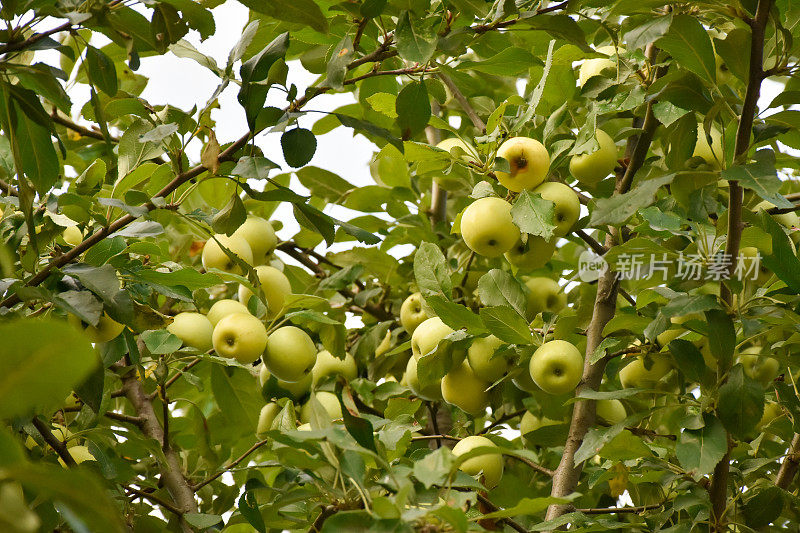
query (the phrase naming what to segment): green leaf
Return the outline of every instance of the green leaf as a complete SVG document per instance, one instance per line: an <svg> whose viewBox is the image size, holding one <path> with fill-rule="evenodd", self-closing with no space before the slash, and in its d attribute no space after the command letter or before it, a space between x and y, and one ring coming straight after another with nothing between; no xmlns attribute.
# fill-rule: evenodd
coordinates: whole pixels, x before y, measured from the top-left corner
<svg viewBox="0 0 800 533"><path fill-rule="evenodd" d="M669 303L660 310L665 317L681 316L693 313L702 312L713 309L719 309L719 305L715 296L706 294L697 294L693 295L684 294L671 299Z"/></svg>
<svg viewBox="0 0 800 533"><path fill-rule="evenodd" d="M624 430L628 419L607 428L592 428L586 435L580 447L576 452L574 458L574 463L576 466L596 455L604 446Z"/></svg>
<svg viewBox="0 0 800 533"><path fill-rule="evenodd" d="M527 321L518 313L510 307L504 306L496 306L494 307L485 307L480 309L480 316L484 324L489 331L501 340L513 344L532 344L532 339L531 332Z"/></svg>
<svg viewBox="0 0 800 533"><path fill-rule="evenodd" d="M659 47L669 53L679 65L693 72L709 83L716 83L716 66L713 47L707 32L700 22L696 17L681 14L673 17L668 32L656 42Z"/></svg>
<svg viewBox="0 0 800 533"><path fill-rule="evenodd" d="M214 216L212 220L212 228L215 233L228 235L229 236L244 223L247 217L247 212L241 199L236 192L231 197L230 201L218 212Z"/></svg>
<svg viewBox="0 0 800 533"><path fill-rule="evenodd" d="M696 480L711 473L717 464L724 456L727 451L727 435L723 425L714 415L704 414L705 427L697 430L685 429L680 435L675 449L677 458L682 467L690 473Z"/></svg>
<svg viewBox="0 0 800 533"><path fill-rule="evenodd" d="M337 90L343 88L343 82L347 72L347 66L350 62L354 54L353 43L349 35L345 36L334 49L327 67L327 84Z"/></svg>
<svg viewBox="0 0 800 533"><path fill-rule="evenodd" d="M677 368L690 380L696 382L702 382L707 370L707 366L699 349L690 341L683 339L675 339L669 343L669 350L677 364Z"/></svg>
<svg viewBox="0 0 800 533"><path fill-rule="evenodd" d="M404 86L398 95L396 102L397 123L402 133L403 139L408 139L420 132L426 127L431 116L431 109L427 89L424 81L414 81Z"/></svg>
<svg viewBox="0 0 800 533"><path fill-rule="evenodd" d="M264 157L258 157L244 156L239 159L231 172L232 175L239 176L248 179L267 179L271 170L280 168L277 164Z"/></svg>
<svg viewBox="0 0 800 533"><path fill-rule="evenodd" d="M452 289L452 282L450 278L450 273L443 253L435 244L423 242L419 247L414 256L414 272L418 288L424 297L436 295L442 295L448 299L451 297Z"/></svg>
<svg viewBox="0 0 800 533"><path fill-rule="evenodd" d="M383 92L378 92L367 97L366 99L374 111L381 113L391 118L397 118L396 108L395 110L396 102L396 95Z"/></svg>
<svg viewBox="0 0 800 533"><path fill-rule="evenodd" d="M555 204L551 201L543 199L541 195L524 190L519 195L511 209L511 213L514 224L518 226L521 232L540 236L546 240L550 240L554 235L554 231L557 227L553 224Z"/></svg>
<svg viewBox="0 0 800 533"><path fill-rule="evenodd" d="M507 272L497 269L492 269L479 279L478 285L481 301L484 305L493 306L499 306L503 305L511 307L521 316L526 316L526 297L522 287L518 279Z"/></svg>
<svg viewBox="0 0 800 533"><path fill-rule="evenodd" d="M316 150L317 143L316 136L309 130L302 128L297 128L284 132L281 138L281 145L283 150L284 158L289 165L296 168L301 167L310 162L313 157Z"/></svg>
<svg viewBox="0 0 800 533"><path fill-rule="evenodd" d="M526 50L515 47L509 47L490 57L479 61L472 61L468 60L460 62L457 68L460 70L471 70L499 76L516 76L527 72L531 66L541 62ZM487 131L493 131L493 128L487 127Z"/></svg>
<svg viewBox="0 0 800 533"><path fill-rule="evenodd" d="M435 29L435 25L429 23L429 21L422 21L412 20L408 11L403 11L398 20L395 35L397 43L397 50L401 58L409 62L423 64L428 62L436 48L438 38Z"/></svg>
<svg viewBox="0 0 800 533"><path fill-rule="evenodd" d="M744 505L743 509L746 525L756 530L763 528L776 521L781 514L784 508L786 500L786 494L784 490L776 486L767 486L759 489L757 494L749 499Z"/></svg>
<svg viewBox="0 0 800 533"><path fill-rule="evenodd" d="M789 208L794 206L778 192L782 183L778 176L775 167L775 153L771 150L760 150L754 156L755 162L742 165L735 165L723 170L720 174L722 178L731 181L738 181L741 186L753 190L758 196L780 208Z"/></svg>
<svg viewBox="0 0 800 533"><path fill-rule="evenodd" d="M725 311L718 309L705 310L705 316L708 323L708 342L711 353L723 368L727 368L730 366L736 343L736 334L734 325L732 319Z"/></svg>
<svg viewBox="0 0 800 533"><path fill-rule="evenodd" d="M443 322L454 330L465 329L469 334L478 335L485 333L486 329L480 317L470 309L463 305L449 300L439 294L434 295L430 295L425 298L426 304L432 308L435 313Z"/></svg>
<svg viewBox="0 0 800 533"><path fill-rule="evenodd" d="M369 134L386 140L401 152L404 148L401 140L392 135L390 131L384 128L377 126L370 122L338 113L332 113L333 116L337 117L343 126L350 127L357 131L364 132Z"/></svg>
<svg viewBox="0 0 800 533"><path fill-rule="evenodd" d="M302 24L310 27L318 32L325 34L328 32L328 20L322 12L318 4L313 0L270 0L268 3L261 0L242 0L242 4L256 12L265 14L272 18L287 22Z"/></svg>
<svg viewBox="0 0 800 533"><path fill-rule="evenodd" d="M7 418L30 415L36 412L49 413L63 405L64 398L99 365L98 357L84 334L63 321L51 319L27 319L8 321L0 326L0 337L3 341L0 345L0 418Z"/></svg>
<svg viewBox="0 0 800 533"><path fill-rule="evenodd" d="M320 533L339 533L343 532L354 533L369 533L376 531L374 517L369 513L362 510L340 511L324 521Z"/></svg>
<svg viewBox="0 0 800 533"><path fill-rule="evenodd" d="M141 137L147 134L153 129L152 124L141 119L136 118L125 130L120 139L118 150L119 155L118 164L118 183L140 165L146 161L159 157L165 151L161 142L140 142Z"/></svg>
<svg viewBox="0 0 800 533"><path fill-rule="evenodd" d="M150 352L157 355L162 354L169 354L178 350L182 345L181 339L166 330L151 330L143 332L139 338L144 342Z"/></svg>
<svg viewBox="0 0 800 533"><path fill-rule="evenodd" d="M87 46L86 51L88 74L90 80L98 89L112 97L116 95L118 89L118 85L116 69L113 61L105 54L101 51L91 46Z"/></svg>
<svg viewBox="0 0 800 533"><path fill-rule="evenodd" d="M84 322L91 325L96 326L103 312L103 304L89 291L65 291L57 295L53 300L55 305L75 315Z"/></svg>
<svg viewBox="0 0 800 533"><path fill-rule="evenodd" d="M198 513L187 513L183 515L186 522L195 527L201 529L206 529L222 522L222 517L218 515Z"/></svg>
<svg viewBox="0 0 800 533"><path fill-rule="evenodd" d="M16 64L10 65L10 72L17 77L22 85L47 99L58 107L62 112L70 114L71 102L69 97L57 78L63 76L63 72L43 63L37 63L33 65L20 65Z"/></svg>
<svg viewBox="0 0 800 533"><path fill-rule="evenodd" d="M353 189L353 185L348 182L336 174L327 170L312 166L307 166L295 172L301 183L305 187L315 196L332 203L340 202L347 192Z"/></svg>
<svg viewBox="0 0 800 533"><path fill-rule="evenodd" d="M614 461L624 461L634 459L645 459L652 456L652 452L644 443L641 438L634 435L629 430L623 430L600 449L598 453L600 457Z"/></svg>
<svg viewBox="0 0 800 533"><path fill-rule="evenodd" d="M764 408L764 391L761 385L746 375L741 364L736 364L729 373L728 380L719 390L719 398L717 404L717 413L723 425L733 436L742 439L747 439L752 433L763 414Z"/></svg>
<svg viewBox="0 0 800 533"><path fill-rule="evenodd" d="M258 388L258 383L248 371L235 367L225 367L218 365L213 365L211 369L211 388L222 415L228 422L227 427L240 434L253 435L256 429L260 410L263 404Z"/></svg>
<svg viewBox="0 0 800 533"><path fill-rule="evenodd" d="M427 489L434 485L442 485L449 476L453 463L453 455L449 448L442 447L433 451L421 459L415 462L413 468L414 475Z"/></svg>
<svg viewBox="0 0 800 533"><path fill-rule="evenodd" d="M627 193L604 198L597 199L589 221L589 226L618 225L624 222L640 209L648 206L653 203L655 194L660 188L673 180L675 174L671 174L662 177L650 179L641 183L635 188Z"/></svg>
<svg viewBox="0 0 800 533"><path fill-rule="evenodd" d="M761 211L760 216L761 225L771 237L772 249L770 255L761 255L761 261L785 283L796 294L800 293L800 260L794 252L794 248L782 227L765 211Z"/></svg>
<svg viewBox="0 0 800 533"><path fill-rule="evenodd" d="M516 505L508 508L488 513L483 515L481 519L500 519L523 515L535 515L546 509L551 505L569 503L579 496L575 494L565 498L559 498L550 496L534 498L521 498Z"/></svg>
<svg viewBox="0 0 800 533"><path fill-rule="evenodd" d="M456 361L463 360L466 351L468 347L469 337L465 331L454 331L438 342L436 347L430 352L421 356L417 362L417 374L420 387L424 389L434 384L438 384L441 380L451 369Z"/></svg>

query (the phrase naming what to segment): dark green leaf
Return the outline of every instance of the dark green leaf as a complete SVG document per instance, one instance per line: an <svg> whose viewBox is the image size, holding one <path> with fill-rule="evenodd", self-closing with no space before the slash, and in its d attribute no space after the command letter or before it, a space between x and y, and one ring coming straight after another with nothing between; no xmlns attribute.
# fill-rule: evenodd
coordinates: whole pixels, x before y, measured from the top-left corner
<svg viewBox="0 0 800 533"><path fill-rule="evenodd" d="M657 41L658 46L667 52L683 67L693 72L708 82L713 84L716 80L716 67L713 46L706 30L697 18L689 15L677 15L672 18L668 32Z"/></svg>
<svg viewBox="0 0 800 533"><path fill-rule="evenodd" d="M733 322L728 314L722 310L718 309L705 310L705 316L708 323L708 342L711 353L721 366L723 368L728 368L732 359L736 343L736 335Z"/></svg>
<svg viewBox="0 0 800 533"><path fill-rule="evenodd" d="M215 214L212 221L212 228L215 233L228 235L229 236L244 223L247 217L247 212L239 195L235 193L231 196L231 200L227 203L225 207Z"/></svg>
<svg viewBox="0 0 800 533"><path fill-rule="evenodd" d="M316 150L317 143L316 136L309 130L301 128L295 128L284 133L281 137L281 145L283 150L284 158L289 165L296 168L301 167L310 162L313 157Z"/></svg>
<svg viewBox="0 0 800 533"><path fill-rule="evenodd" d="M702 382L706 372L707 367L702 355L698 348L691 342L684 339L675 339L669 343L669 349L677 364L678 369L690 380L697 382Z"/></svg>
<svg viewBox="0 0 800 533"><path fill-rule="evenodd" d="M761 529L776 521L782 513L786 499L786 494L780 487L774 486L767 486L757 491L756 495L747 500L743 507L746 525L754 529Z"/></svg>
<svg viewBox="0 0 800 533"><path fill-rule="evenodd" d="M442 295L446 298L450 299L452 291L452 282L450 278L450 273L443 253L435 244L423 242L419 247L414 256L414 269L417 285L420 291L424 297L436 295Z"/></svg>
<svg viewBox="0 0 800 533"><path fill-rule="evenodd" d="M178 350L182 345L181 339L166 330L150 330L142 333L140 338L145 344L150 352L157 355L162 354L169 354Z"/></svg>
<svg viewBox="0 0 800 533"><path fill-rule="evenodd" d="M785 283L794 293L800 293L800 262L788 237L781 226L765 211L761 211L760 216L761 225L771 237L772 249L770 255L761 255L761 261Z"/></svg>
<svg viewBox="0 0 800 533"><path fill-rule="evenodd" d="M96 87L105 93L112 97L116 95L118 88L117 75L114 63L108 56L101 51L91 46L87 46L86 52L88 73L89 78Z"/></svg>
<svg viewBox="0 0 800 533"><path fill-rule="evenodd" d="M719 390L719 398L717 406L717 413L723 425L734 437L745 439L752 433L756 425L763 415L764 407L764 390L760 385L745 374L741 364L736 364L731 370L728 376L728 380Z"/></svg>
<svg viewBox="0 0 800 533"><path fill-rule="evenodd" d="M531 332L527 321L511 307L503 306L496 306L494 307L485 307L480 309L480 316L487 329L498 338L506 342L513 344L532 344Z"/></svg>
<svg viewBox="0 0 800 533"><path fill-rule="evenodd" d="M605 198L597 199L589 221L589 225L595 227L608 224L615 225L623 223L638 210L652 204L656 193L660 188L673 180L675 174L671 174L642 182L630 192Z"/></svg>
<svg viewBox="0 0 800 533"><path fill-rule="evenodd" d="M437 35L434 26L427 21L422 21L412 20L408 10L401 13L398 21L395 35L397 42L397 49L400 57L411 63L425 64L431 57L436 48L437 40Z"/></svg>
<svg viewBox="0 0 800 533"><path fill-rule="evenodd" d="M318 32L326 34L328 30L328 20L322 12L318 4L313 0L271 0L267 2L260 0L242 0L242 3L254 11L265 14L272 18L286 22L297 23L309 26Z"/></svg>
<svg viewBox="0 0 800 533"><path fill-rule="evenodd" d="M487 332L480 317L467 307L459 303L452 302L440 294L426 296L425 300L427 304L444 323L455 330L464 329L469 333L474 335L478 335Z"/></svg>
<svg viewBox="0 0 800 533"><path fill-rule="evenodd" d="M506 305L514 309L519 315L524 317L526 314L526 297L520 282L513 276L507 272L497 269L492 269L481 277L478 283L478 289L480 293L481 302L485 305L494 306Z"/></svg>
<svg viewBox="0 0 800 533"><path fill-rule="evenodd" d="M406 85L399 93L396 102L396 112L398 116L397 121L404 139L408 139L412 137L423 130L428 123L431 116L431 109L427 89L424 81L415 81Z"/></svg>
<svg viewBox="0 0 800 533"><path fill-rule="evenodd" d="M728 450L727 435L723 425L714 415L704 415L705 427L695 430L685 429L680 435L675 449L677 458L683 468L688 471L695 479L699 479L713 471L716 465L723 457Z"/></svg>

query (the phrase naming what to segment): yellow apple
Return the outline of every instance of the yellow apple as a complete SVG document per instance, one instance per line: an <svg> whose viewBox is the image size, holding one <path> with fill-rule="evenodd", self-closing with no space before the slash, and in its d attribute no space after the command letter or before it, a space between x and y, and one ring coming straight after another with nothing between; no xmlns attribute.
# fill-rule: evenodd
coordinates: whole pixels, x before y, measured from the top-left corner
<svg viewBox="0 0 800 533"><path fill-rule="evenodd" d="M76 464L80 464L86 461L94 461L95 457L92 455L87 446L79 445L68 448L68 452L75 462ZM65 462L59 457L58 461L63 467L67 466Z"/></svg>
<svg viewBox="0 0 800 533"><path fill-rule="evenodd" d="M596 139L599 145L598 149L593 152L575 155L571 158L569 166L570 173L580 182L587 185L594 185L612 173L617 163L617 148L612 138L601 129L596 129Z"/></svg>
<svg viewBox="0 0 800 533"><path fill-rule="evenodd" d="M174 335L181 339L184 345L192 347L204 353L213 347L212 338L214 327L205 315L195 312L182 312L175 316L172 323L167 326L167 330Z"/></svg>
<svg viewBox="0 0 800 533"><path fill-rule="evenodd" d="M83 239L83 234L80 229L76 226L69 226L64 229L62 236L65 242L69 245L74 247L81 243Z"/></svg>
<svg viewBox="0 0 800 533"><path fill-rule="evenodd" d="M496 171L497 178L501 185L513 192L519 192L526 189L532 189L543 182L549 169L550 157L545 147L537 140L526 137L514 137L505 141L498 150L497 155L508 161L510 168L510 173Z"/></svg>
<svg viewBox="0 0 800 533"><path fill-rule="evenodd" d="M329 351L325 350L318 353L316 360L311 372L312 376L312 383L315 387L325 376L340 375L349 381L356 378L358 374L356 362L352 355L347 352L344 360L334 357Z"/></svg>
<svg viewBox="0 0 800 533"><path fill-rule="evenodd" d="M430 384L424 388L421 388L417 373L417 359L414 357L410 357L407 364L406 371L404 375L405 385L409 387L416 396L424 400L433 401L437 401L442 399L441 392L441 382L435 382Z"/></svg>
<svg viewBox="0 0 800 533"><path fill-rule="evenodd" d="M551 278L543 277L530 277L525 280L525 286L527 289L527 311L530 317L534 317L541 312L545 311L556 313L565 307L567 303L567 296L557 282Z"/></svg>
<svg viewBox="0 0 800 533"><path fill-rule="evenodd" d="M510 250L519 239L520 235L519 229L513 222L511 214L511 205L503 199L495 197L484 197L473 202L463 212L460 223L460 230L465 243L473 252L486 257L497 257Z"/></svg>
<svg viewBox="0 0 800 533"><path fill-rule="evenodd" d="M554 425L558 425L562 423L545 417L540 417L535 415L529 411L526 411L522 417L519 425L520 435L524 443L528 446L535 445L526 435L543 427Z"/></svg>
<svg viewBox="0 0 800 533"><path fill-rule="evenodd" d="M202 261L203 267L207 270L214 268L230 273L237 274L242 274L241 268L223 251L219 244L221 244L235 255L248 264L253 264L253 255L251 247L243 237L239 236L233 236L229 237L222 234L217 234L212 238L208 239L203 249L202 256Z"/></svg>
<svg viewBox="0 0 800 533"><path fill-rule="evenodd" d="M738 360L743 366L745 374L765 387L771 384L778 375L780 371L780 364L778 360L765 354L762 354L762 346L752 346L742 350L739 355Z"/></svg>
<svg viewBox="0 0 800 533"><path fill-rule="evenodd" d="M493 357L497 350L503 345L502 341L493 335L474 339L468 350L467 355L469 365L477 378L489 382L490 384L495 382L501 378L507 373L509 366L508 360L502 356Z"/></svg>
<svg viewBox="0 0 800 533"><path fill-rule="evenodd" d="M246 220L232 235L244 238L250 246L255 264L263 264L266 260L266 256L276 247L278 240L273 227L269 221L257 216L247 216Z"/></svg>
<svg viewBox="0 0 800 533"><path fill-rule="evenodd" d="M321 404L329 416L331 420L341 419L343 415L341 405L337 396L332 393L324 391L319 391L312 394L311 398L305 403L301 409L301 422L311 422L312 406L311 402L315 399Z"/></svg>
<svg viewBox="0 0 800 533"><path fill-rule="evenodd" d="M521 239L517 240L515 244L505 255L506 259L514 266L519 269L528 270L535 270L541 268L551 259L555 252L557 239L553 239L548 241L539 236L533 235L528 235L527 242L523 243Z"/></svg>
<svg viewBox="0 0 800 533"><path fill-rule="evenodd" d="M218 301L213 304L206 315L212 326L216 326L220 319L230 314L239 313L249 314L249 312L245 305L238 301L230 299L224 299Z"/></svg>
<svg viewBox="0 0 800 533"><path fill-rule="evenodd" d="M710 131L711 143L709 144L704 128L703 124L699 123L697 129L697 138L692 157L701 157L709 167L714 170L719 170L725 160L723 151L722 136L719 130L713 125Z"/></svg>
<svg viewBox="0 0 800 533"><path fill-rule="evenodd" d="M270 430L273 423L277 415L280 413L281 409L279 405L273 401L263 406L260 412L256 432L256 437L262 438L265 433Z"/></svg>
<svg viewBox="0 0 800 533"><path fill-rule="evenodd" d="M602 400L598 400L596 406L596 413L599 418L610 425L614 425L623 421L628 416L625 408L621 401L617 399L604 399Z"/></svg>
<svg viewBox="0 0 800 533"><path fill-rule="evenodd" d="M592 77L600 74L605 68L616 68L616 61L606 58L591 58L583 61L579 69L579 83L581 87ZM613 56L624 51L621 47L618 51L613 45L599 47L596 51L604 55Z"/></svg>
<svg viewBox="0 0 800 533"><path fill-rule="evenodd" d="M556 225L554 232L556 237L562 237L568 234L579 218L580 214L580 202L578 197L571 187L559 182L544 182L532 191L540 195L543 199L551 201L555 204L554 209L554 221Z"/></svg>
<svg viewBox="0 0 800 533"><path fill-rule="evenodd" d="M261 288L267 303L268 316L275 317L280 312L283 307L286 296L291 294L291 286L287 277L279 270L271 266L260 265L255 267L256 273L261 284ZM252 291L244 285L240 285L238 291L238 297L240 302L247 305L250 299L253 295Z"/></svg>
<svg viewBox="0 0 800 533"><path fill-rule="evenodd" d="M623 388L651 388L657 385L672 369L672 364L670 358L663 354L651 354L649 357L651 361L652 365L649 370L645 366L644 357L640 356L636 357L633 362L624 367L619 373L620 380Z"/></svg>
<svg viewBox="0 0 800 533"><path fill-rule="evenodd" d="M465 461L460 465L459 469L469 475L474 476L482 475L484 485L489 488L493 488L498 485L503 473L503 459L499 449L497 453L488 453L471 458ZM457 443L453 449L453 455L458 456L463 455L476 448L497 447L494 443L486 437L480 436L468 436Z"/></svg>
<svg viewBox="0 0 800 533"><path fill-rule="evenodd" d="M99 319L97 326L92 326L81 321L81 319L74 315L68 315L68 321L74 326L83 330L87 335L92 343L102 343L110 341L115 338L124 330L125 326L117 322L111 318L105 313Z"/></svg>
<svg viewBox="0 0 800 533"><path fill-rule="evenodd" d="M533 380L542 390L550 394L563 394L575 389L581 379L583 370L583 357L577 348L572 344L563 340L553 340L543 344L534 352L529 364L530 373Z"/></svg>
<svg viewBox="0 0 800 533"><path fill-rule="evenodd" d="M279 379L289 382L298 382L311 372L317 358L317 349L311 337L303 330L294 326L284 326L273 332L269 337L264 354L263 360L269 371Z"/></svg>
<svg viewBox="0 0 800 533"><path fill-rule="evenodd" d="M467 362L463 361L460 365L454 366L441 380L441 390L443 399L450 404L458 407L465 412L474 416L484 415L489 404L489 396L487 389L492 384L477 377Z"/></svg>
<svg viewBox="0 0 800 533"><path fill-rule="evenodd" d="M219 320L213 331L212 342L214 349L219 356L235 359L242 364L249 364L259 359L264 351L267 341L267 334L265 326L258 318L246 313L235 313L226 316Z"/></svg>
<svg viewBox="0 0 800 533"><path fill-rule="evenodd" d="M440 341L454 331L448 326L438 317L432 317L421 323L415 330L411 340L411 346L413 356L416 360L434 350Z"/></svg>
<svg viewBox="0 0 800 533"><path fill-rule="evenodd" d="M421 294L417 292L410 295L405 299L401 307L400 314L400 320L401 324L409 334L413 334L415 329L423 322L429 318L422 305L422 299Z"/></svg>

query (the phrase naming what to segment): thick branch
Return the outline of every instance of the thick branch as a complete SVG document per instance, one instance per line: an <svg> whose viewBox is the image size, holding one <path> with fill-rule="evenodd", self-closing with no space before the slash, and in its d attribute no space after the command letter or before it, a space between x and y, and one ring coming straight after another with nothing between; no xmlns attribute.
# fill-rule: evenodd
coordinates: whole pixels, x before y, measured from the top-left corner
<svg viewBox="0 0 800 533"><path fill-rule="evenodd" d="M790 445L788 452L782 463L775 481L775 485L785 490L790 486L800 466L800 434L795 433Z"/></svg>

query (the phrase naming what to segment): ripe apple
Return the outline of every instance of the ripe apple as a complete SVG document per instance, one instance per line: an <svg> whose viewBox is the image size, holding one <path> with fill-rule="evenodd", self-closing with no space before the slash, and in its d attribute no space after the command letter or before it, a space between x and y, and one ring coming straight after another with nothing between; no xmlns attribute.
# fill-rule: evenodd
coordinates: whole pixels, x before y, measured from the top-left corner
<svg viewBox="0 0 800 533"><path fill-rule="evenodd" d="M502 455L499 451L496 453L488 453L471 458L465 461L460 465L459 469L469 475L473 476L482 475L484 485L488 488L493 488L498 485L503 473L503 460ZM476 448L493 447L497 447L494 443L486 437L480 436L469 436L457 442L452 451L455 456L463 455Z"/></svg>
<svg viewBox="0 0 800 533"><path fill-rule="evenodd" d="M628 416L625 408L621 401L617 399L604 399L602 400L598 400L596 406L596 413L599 418L610 425L614 425L623 421Z"/></svg>
<svg viewBox="0 0 800 533"><path fill-rule="evenodd" d="M110 341L117 337L123 330L125 326L117 322L111 318L105 313L102 314L96 327L85 323L79 318L73 314L68 315L68 321L74 326L83 330L87 335L92 343L102 343Z"/></svg>
<svg viewBox="0 0 800 533"><path fill-rule="evenodd" d="M256 273L261 284L261 289L265 297L267 304L268 316L273 317L277 316L283 307L286 296L292 294L290 282L287 277L279 270L271 266L261 265L255 267ZM238 291L238 299L246 306L253 295L252 291L244 285L240 285Z"/></svg>
<svg viewBox="0 0 800 533"><path fill-rule="evenodd" d="M409 334L413 334L415 329L423 322L429 318L422 305L422 299L421 294L417 292L410 295L405 299L401 307L400 314L400 320L401 324Z"/></svg>
<svg viewBox="0 0 800 533"><path fill-rule="evenodd" d="M593 58L583 61L579 69L579 84L581 87L592 77L600 74L605 68L616 68L616 63L614 60L605 58ZM610 45L597 48L596 52L610 56L613 56L624 51L624 49L617 50L613 45Z"/></svg>
<svg viewBox="0 0 800 533"><path fill-rule="evenodd" d="M598 149L593 152L575 155L571 158L569 166L570 173L580 182L587 185L594 185L612 173L617 163L617 148L612 138L601 129L596 129L596 139L599 145Z"/></svg>
<svg viewBox="0 0 800 533"><path fill-rule="evenodd" d="M551 201L555 204L554 210L556 229L554 230L555 236L560 237L567 235L578 220L580 215L580 202L578 197L571 187L559 182L545 182L532 191L541 195L543 199Z"/></svg>
<svg viewBox="0 0 800 533"><path fill-rule="evenodd" d="M80 464L86 461L94 461L96 460L89 450L87 446L79 445L68 448L68 452L75 462L76 464ZM63 467L67 467L66 463L59 456L58 461Z"/></svg>
<svg viewBox="0 0 800 533"><path fill-rule="evenodd" d="M213 347L212 338L214 327L205 315L195 312L182 312L175 316L172 323L167 326L168 331L182 340L184 345L193 347L202 352L206 352Z"/></svg>
<svg viewBox="0 0 800 533"><path fill-rule="evenodd" d="M264 351L267 341L267 333L264 324L257 318L249 314L241 313L235 313L226 316L220 320L214 328L212 336L212 344L218 356L232 358L243 364L249 364L259 359Z"/></svg>
<svg viewBox="0 0 800 533"><path fill-rule="evenodd" d="M722 136L719 130L713 125L710 131L711 143L708 142L703 124L699 123L697 129L697 138L692 157L701 157L712 170L719 170L725 160L723 151Z"/></svg>
<svg viewBox="0 0 800 533"><path fill-rule="evenodd" d="M253 253L251 248L247 241L241 236L233 236L229 237L222 234L217 234L212 238L208 239L202 251L202 261L203 267L207 270L212 268L216 268L229 273L238 274L242 273L241 268L220 248L220 243L245 262L249 264L253 264Z"/></svg>
<svg viewBox="0 0 800 533"><path fill-rule="evenodd" d="M301 409L301 421L308 423L311 421L312 409L312 402L315 398L321 404L329 416L331 421L341 419L343 415L341 405L337 396L332 393L324 391L318 391L313 394Z"/></svg>
<svg viewBox="0 0 800 533"><path fill-rule="evenodd" d="M454 366L441 380L441 391L443 399L448 403L456 406L467 413L477 417L484 414L489 404L489 394L486 389L492 384L477 377L467 362L463 361L460 365Z"/></svg>
<svg viewBox="0 0 800 533"><path fill-rule="evenodd" d="M411 346L413 358L418 359L432 351L437 347L438 343L453 331L450 327L445 324L439 317L432 317L421 323L415 330L411 339Z"/></svg>
<svg viewBox="0 0 800 533"><path fill-rule="evenodd" d="M230 314L239 313L249 314L247 307L245 305L238 301L230 299L223 299L214 303L209 310L206 316L212 325L215 326L224 317Z"/></svg>
<svg viewBox="0 0 800 533"><path fill-rule="evenodd" d="M541 312L545 311L556 313L565 307L567 303L567 296L557 282L551 278L543 277L530 277L525 280L525 286L527 289L527 312L530 317L534 317Z"/></svg>
<svg viewBox="0 0 800 533"><path fill-rule="evenodd" d="M273 227L269 221L257 216L247 216L246 220L232 235L244 238L250 246L255 264L263 264L266 260L266 256L276 247L278 240Z"/></svg>
<svg viewBox="0 0 800 533"><path fill-rule="evenodd" d="M403 377L406 386L408 386L415 395L421 399L431 401L437 401L442 399L441 382L433 382L424 388L420 386L417 373L417 359L414 357L410 357L407 364L405 373ZM401 384L404 382L401 379Z"/></svg>
<svg viewBox="0 0 800 533"><path fill-rule="evenodd" d="M497 350L503 345L502 341L493 335L474 339L467 352L467 356L470 366L476 377L490 383L494 383L505 375L509 368L509 362L505 357L501 356L493 357Z"/></svg>
<svg viewBox="0 0 800 533"><path fill-rule="evenodd" d="M281 380L276 377L277 385L281 388L290 393L293 399L297 400L303 397L311 390L312 380L311 374L309 373L299 381L295 382L288 382ZM259 382L262 389L271 375L267 367L261 363L259 371Z"/></svg>
<svg viewBox="0 0 800 533"><path fill-rule="evenodd" d="M778 360L762 353L762 346L752 346L742 350L739 355L738 360L743 366L745 374L765 387L771 384L778 375L780 371L780 364Z"/></svg>
<svg viewBox="0 0 800 533"><path fill-rule="evenodd" d="M312 383L314 387L324 378L331 375L341 375L348 381L356 378L358 374L357 363L351 354L347 353L344 360L334 357L329 351L325 350L319 352L311 372L312 378Z"/></svg>
<svg viewBox="0 0 800 533"><path fill-rule="evenodd" d="M265 433L270 430L273 423L277 415L280 413L281 409L279 405L273 401L263 406L260 412L256 432L256 437L262 438Z"/></svg>
<svg viewBox="0 0 800 533"><path fill-rule="evenodd" d="M574 390L581 380L583 369L583 358L577 348L569 342L561 340L553 340L543 344L534 352L529 364L530 373L533 380L543 391L553 395L562 394Z"/></svg>
<svg viewBox="0 0 800 533"><path fill-rule="evenodd" d="M689 314L670 318L672 326L657 336L656 340L659 346L664 347L668 345L673 340L679 337L689 330L679 326L682 324L691 320L705 320L704 316L700 313L691 313ZM677 328L673 326L678 326Z"/></svg>
<svg viewBox="0 0 800 533"><path fill-rule="evenodd" d="M555 252L557 239L553 239L548 241L539 236L533 235L528 235L527 242L523 243L521 239L518 239L515 244L505 255L506 259L514 266L519 269L528 270L535 270L543 267L552 257Z"/></svg>
<svg viewBox="0 0 800 533"><path fill-rule="evenodd" d="M558 425L562 423L545 417L540 417L535 415L529 411L526 411L522 417L519 425L520 435L524 443L529 446L532 445L536 445L526 435L543 427L554 425Z"/></svg>
<svg viewBox="0 0 800 533"><path fill-rule="evenodd" d="M64 229L62 236L65 242L69 245L74 247L81 243L83 239L83 234L81 230L76 226L69 226Z"/></svg>
<svg viewBox="0 0 800 533"><path fill-rule="evenodd" d="M543 182L549 169L550 157L545 147L537 140L526 137L514 137L505 141L498 150L497 155L508 161L510 166L510 173L497 171L496 175L499 182L512 192L519 192L526 189L532 189Z"/></svg>
<svg viewBox="0 0 800 533"><path fill-rule="evenodd" d="M511 214L511 205L503 199L495 197L485 197L472 202L463 212L460 223L460 230L465 243L473 252L486 257L497 257L510 250L519 239L520 235L519 229L513 222Z"/></svg>
<svg viewBox="0 0 800 533"><path fill-rule="evenodd" d="M672 364L670 358L664 354L651 354L649 357L652 363L652 365L649 370L645 367L644 357L640 356L636 357L633 362L624 367L619 373L620 382L624 388L651 388L657 385L661 380L665 376L669 373L672 368Z"/></svg>
<svg viewBox="0 0 800 533"><path fill-rule="evenodd" d="M312 370L317 358L317 349L311 337L303 330L294 326L284 326L273 332L269 337L264 354L263 360L269 371L279 379L290 382L297 382L303 379Z"/></svg>

